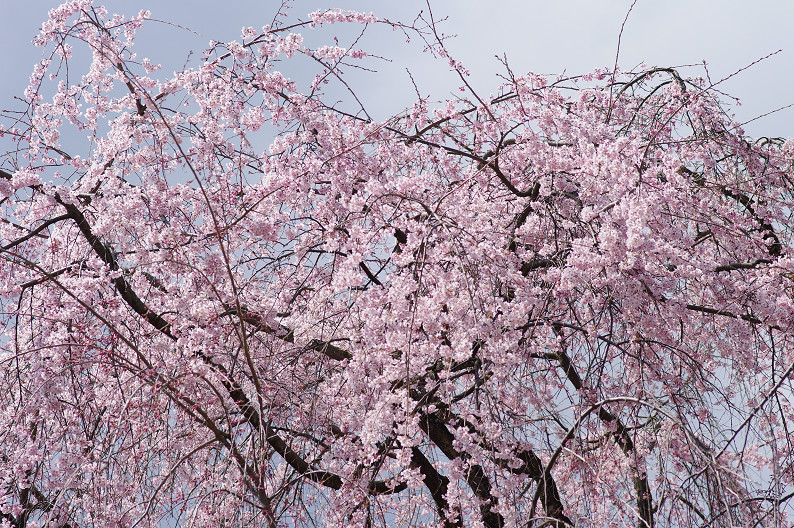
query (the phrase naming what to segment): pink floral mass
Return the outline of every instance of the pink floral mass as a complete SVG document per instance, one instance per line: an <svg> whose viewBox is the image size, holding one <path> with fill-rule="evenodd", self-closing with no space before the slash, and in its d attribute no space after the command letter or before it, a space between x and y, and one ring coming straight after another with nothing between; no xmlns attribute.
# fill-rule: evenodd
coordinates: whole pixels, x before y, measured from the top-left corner
<svg viewBox="0 0 794 528"><path fill-rule="evenodd" d="M370 14L327 9L302 17L279 16L262 28L244 27L237 41L213 44L172 74L134 51L136 31L152 22L149 11L124 18L86 0L73 0L51 11L35 41L44 54L31 75L23 113L5 112L0 123L0 303L0 526L4 528L175 527L663 527L794 526L794 393L794 140L748 137L726 114L719 83L672 68L552 76L515 72L505 62L504 83L489 97L471 87L465 65L449 52L430 9L402 24ZM459 77L461 91L453 100L418 99L413 106L382 121L370 117L345 74L382 61L354 40L317 39L333 23L358 33L403 32ZM285 68L294 60L308 60L317 75L307 83L291 79Z"/></svg>

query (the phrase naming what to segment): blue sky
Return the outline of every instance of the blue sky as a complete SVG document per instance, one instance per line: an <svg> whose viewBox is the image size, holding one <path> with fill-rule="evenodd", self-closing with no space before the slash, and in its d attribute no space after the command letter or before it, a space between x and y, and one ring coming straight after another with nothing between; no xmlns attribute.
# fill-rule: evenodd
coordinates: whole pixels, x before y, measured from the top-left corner
<svg viewBox="0 0 794 528"><path fill-rule="evenodd" d="M741 99L742 106L733 108L739 121L746 121L794 102L794 32L789 28L794 16L794 2L783 0L638 0L626 23L620 47L620 66L626 70L644 63L650 66L674 66L707 62L711 79L716 81L779 49L783 51L720 84L718 88ZM471 83L486 96L501 83L497 75L505 70L493 56L506 54L514 72L562 73L576 74L614 65L620 28L632 0L568 0L562 3L537 0L435 0L431 3L436 19L447 18L440 28L444 33L457 35L448 46L472 73ZM279 2L268 0L100 0L113 12L132 14L147 8L155 18L190 28L196 33L159 23L140 33L138 53L173 69L184 63L190 49L200 52L209 40L239 40L241 27L268 25ZM456 92L459 82L446 71L445 64L429 60L416 43L408 47L400 36L386 31L377 40L374 32L362 47L385 52L394 62L381 64L380 73L356 76L357 89L378 118L407 107L416 97L406 68L410 70L422 94L440 100ZM39 58L39 50L29 44L48 11L59 3L55 0L0 0L0 18L3 22L0 89L0 108L13 106L12 96L24 90L32 64ZM373 11L379 16L410 21L426 6L424 0L383 1L343 0L296 0L290 14L297 19L318 8L329 7ZM790 108L750 123L745 130L753 136L794 136L794 109Z"/></svg>

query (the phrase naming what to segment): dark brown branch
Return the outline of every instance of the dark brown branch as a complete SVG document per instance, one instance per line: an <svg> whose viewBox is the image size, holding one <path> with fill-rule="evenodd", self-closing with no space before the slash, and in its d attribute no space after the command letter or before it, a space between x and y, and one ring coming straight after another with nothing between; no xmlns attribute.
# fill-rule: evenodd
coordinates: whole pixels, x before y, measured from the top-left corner
<svg viewBox="0 0 794 528"><path fill-rule="evenodd" d="M759 224L759 230L764 232L763 239L771 241L768 247L769 254L774 257L778 257L782 255L783 247L780 240L771 224L758 215L753 205L753 200L741 192L729 190L723 185L716 185L723 195L732 199L742 205L745 209ZM679 173L692 177L694 182L700 186L705 186L706 182L705 177L701 174L691 170L684 166L678 168Z"/></svg>
<svg viewBox="0 0 794 528"><path fill-rule="evenodd" d="M0 251L4 251L12 248L32 238L51 225L70 218L69 214L64 214L46 221L36 228L32 230L27 234L1 247L0 246Z"/></svg>
<svg viewBox="0 0 794 528"><path fill-rule="evenodd" d="M558 488L549 468L545 468L539 457L530 449L521 449L514 452L514 456L523 463L517 467L512 466L513 460L498 458L494 461L501 467L515 474L524 474L535 480L538 486L538 495L548 516L568 525L574 524L565 514ZM482 433L471 423L453 414L448 409L444 408L440 411L447 420L452 420L454 425L465 427L471 432L483 438ZM493 452L497 451L484 439L479 444Z"/></svg>
<svg viewBox="0 0 794 528"><path fill-rule="evenodd" d="M738 270L747 269L753 269L757 268L761 264L769 264L773 262L768 259L758 259L751 263L732 263L718 266L715 269L716 272L721 272Z"/></svg>
<svg viewBox="0 0 794 528"><path fill-rule="evenodd" d="M253 326L258 331L273 335L286 342L291 343L295 343L294 331L282 325L275 329L269 325L257 314L243 307L241 307L243 321ZM334 345L329 341L323 341L316 338L303 348L306 350L313 350L319 352L332 359L339 361L352 358L352 354L345 350ZM238 316L237 309L232 307L227 306L225 311L219 316Z"/></svg>
<svg viewBox="0 0 794 528"><path fill-rule="evenodd" d="M470 463L465 479L477 498L482 501L480 508L483 523L488 528L503 528L505 519L498 513L493 510L497 503L497 499L491 494L491 483L480 465ZM454 446L454 436L440 419L434 414L424 414L420 419L419 425L422 429L447 458L451 460L457 459L468 460L468 455L457 450Z"/></svg>
<svg viewBox="0 0 794 528"><path fill-rule="evenodd" d="M411 465L419 469L423 477L424 484L428 489L435 503L440 518L443 520L445 528L462 528L463 524L459 514L456 521L449 519L448 506L446 496L448 489L449 480L446 476L439 474L430 461L429 461L418 447L413 447L412 452Z"/></svg>
<svg viewBox="0 0 794 528"><path fill-rule="evenodd" d="M97 255L104 262L114 271L119 271L120 267L113 251L94 235L87 220L81 211L73 204L64 202L57 193L54 199L65 208L68 216L75 222L86 240ZM171 324L154 312L142 301L123 277L120 276L112 279L114 286L128 306L145 319L156 329L171 339L176 340L175 336L171 333Z"/></svg>
<svg viewBox="0 0 794 528"><path fill-rule="evenodd" d="M744 314L737 315L731 312L693 304L687 304L686 308L690 310L705 313L723 316L731 318L744 320L754 324L762 324L761 320L753 316Z"/></svg>
<svg viewBox="0 0 794 528"><path fill-rule="evenodd" d="M378 278L372 273L363 261L359 263L360 268L362 269L371 282L379 286L382 286L382 284Z"/></svg>
<svg viewBox="0 0 794 528"><path fill-rule="evenodd" d="M639 528L653 528L654 524L653 511L653 500L647 475L641 475L637 470L637 474L633 477L633 481L637 499L637 507L640 515ZM627 428L623 424L620 419L602 405L598 409L598 416L604 423L612 425L614 429L612 436L626 456L636 456L635 446ZM583 389L583 383L565 350L562 350L554 355L564 373L573 386L578 390Z"/></svg>
<svg viewBox="0 0 794 528"><path fill-rule="evenodd" d="M552 267L559 264L555 260L548 258L536 258L522 264L520 271L522 275L526 277L530 272L539 269L543 269Z"/></svg>

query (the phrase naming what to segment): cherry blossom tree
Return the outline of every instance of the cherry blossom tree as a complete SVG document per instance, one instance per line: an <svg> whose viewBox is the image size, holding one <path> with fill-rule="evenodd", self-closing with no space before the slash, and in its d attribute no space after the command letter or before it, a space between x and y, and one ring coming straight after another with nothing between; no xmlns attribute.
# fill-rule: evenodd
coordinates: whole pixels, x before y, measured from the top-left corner
<svg viewBox="0 0 794 528"><path fill-rule="evenodd" d="M0 260L3 336L0 342L0 516L4 527L322 526L581 527L791 526L794 452L788 424L794 416L794 262L792 255L794 141L748 138L727 113L717 83L663 68L634 72L603 70L576 77L507 74L495 97L483 97L470 88L465 68L450 56L429 12L405 26L366 14L330 10L243 31L241 41L216 44L173 76L133 52L135 33L151 16L117 17L86 0L74 0L52 11L35 42L44 52L31 77L23 113L6 113L2 126ZM370 59L354 46L307 46L301 35L336 22L370 32L398 30L417 40L461 78L462 97L438 102L424 99L390 119L372 120L343 74ZM281 72L289 61L306 57L318 67L314 81L302 87ZM325 93L334 85L350 89L346 107Z"/></svg>

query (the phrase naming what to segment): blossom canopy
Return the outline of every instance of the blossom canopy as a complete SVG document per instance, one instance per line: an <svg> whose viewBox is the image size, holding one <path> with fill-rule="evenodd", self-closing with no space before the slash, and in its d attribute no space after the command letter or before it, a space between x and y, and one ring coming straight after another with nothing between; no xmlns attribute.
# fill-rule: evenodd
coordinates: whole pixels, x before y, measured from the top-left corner
<svg viewBox="0 0 794 528"><path fill-rule="evenodd" d="M152 15L114 16L87 0L74 0L52 11L35 42L44 51L25 94L25 111L4 114L0 163L0 317L4 333L0 341L0 520L8 527L429 526L445 527L791 526L794 450L789 435L794 364L794 268L792 235L794 141L747 138L726 112L717 85L671 68L627 72L600 70L581 76L517 75L506 66L505 83L489 98L470 90L464 66L451 57L431 18L400 25L370 14L330 10L243 31L240 41L217 43L173 75L134 53L135 34ZM301 34L347 24L364 32L400 30L420 41L462 80L462 97L441 102L424 99L390 118L375 121L359 103L344 73L380 59L332 40L312 48ZM318 70L314 80L302 87L283 72L285 64L308 57ZM350 91L341 104L335 87Z"/></svg>

